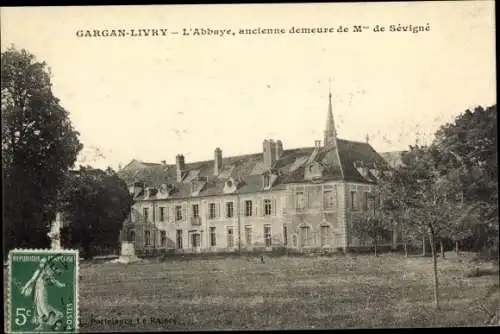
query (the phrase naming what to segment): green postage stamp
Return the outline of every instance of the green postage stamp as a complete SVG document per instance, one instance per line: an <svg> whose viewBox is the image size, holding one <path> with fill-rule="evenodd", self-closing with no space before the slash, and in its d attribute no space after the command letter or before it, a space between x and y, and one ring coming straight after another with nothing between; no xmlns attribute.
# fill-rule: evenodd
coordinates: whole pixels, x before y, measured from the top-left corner
<svg viewBox="0 0 500 334"><path fill-rule="evenodd" d="M40 332L49 333L53 332L74 333L78 328L78 250L39 250L21 249L19 250L12 250L9 254L8 266L9 270L8 301L9 308L8 329L9 333L27 333Z"/></svg>

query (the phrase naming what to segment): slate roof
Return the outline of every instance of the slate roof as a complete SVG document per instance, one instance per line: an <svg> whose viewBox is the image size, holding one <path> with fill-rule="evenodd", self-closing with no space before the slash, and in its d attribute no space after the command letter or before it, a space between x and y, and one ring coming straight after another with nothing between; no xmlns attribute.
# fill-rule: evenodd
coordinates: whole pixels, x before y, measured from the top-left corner
<svg viewBox="0 0 500 334"><path fill-rule="evenodd" d="M199 177L206 178L206 183L198 196L206 196L223 194L224 184L230 177L239 183L237 193L250 193L263 191L263 180L262 173L266 171L263 165L263 152L223 158L223 167L218 176L213 176L214 160L201 161L185 164L185 172L182 182L176 182L176 164L151 163L134 160L117 173L130 186L137 182L143 182L145 186L159 189L161 185L171 185L176 189L168 198L174 198L191 197L192 186L191 181ZM340 166L335 166L337 150L311 147L307 147L284 150L281 157L275 164L273 170L277 177L271 189L284 189L286 183L306 183L331 180L342 180L354 182L369 183L376 182L376 177L368 171L364 177L360 168L356 168L356 164L362 163L369 168L385 169L390 168L386 160L367 143L337 139L338 155L340 162ZM323 177L316 181L308 181L304 179L305 168L308 168L308 163L320 163L324 168ZM136 199L144 198L144 192L137 194ZM157 194L148 198L153 199Z"/></svg>

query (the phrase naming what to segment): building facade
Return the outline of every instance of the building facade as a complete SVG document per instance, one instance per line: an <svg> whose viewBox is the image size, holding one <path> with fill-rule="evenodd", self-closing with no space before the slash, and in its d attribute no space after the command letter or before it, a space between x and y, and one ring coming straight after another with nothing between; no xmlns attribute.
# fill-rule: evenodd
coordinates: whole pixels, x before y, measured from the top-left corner
<svg viewBox="0 0 500 334"><path fill-rule="evenodd" d="M242 156L224 157L220 148L214 149L214 160L186 163L183 155L177 154L175 164L159 163L146 163L135 160L119 171L119 175L128 183L135 200L130 217L124 222L122 238L134 242L137 251L160 250L176 252L227 252L286 249L305 250L345 250L366 245L363 240L359 240L350 233L352 224L357 224L364 211L371 210L376 203L369 196L380 175L391 167L368 143L350 141L337 138L330 94L323 144L317 139L312 147L284 149L282 141L264 140L261 152ZM385 240L385 244L391 244L392 240Z"/></svg>

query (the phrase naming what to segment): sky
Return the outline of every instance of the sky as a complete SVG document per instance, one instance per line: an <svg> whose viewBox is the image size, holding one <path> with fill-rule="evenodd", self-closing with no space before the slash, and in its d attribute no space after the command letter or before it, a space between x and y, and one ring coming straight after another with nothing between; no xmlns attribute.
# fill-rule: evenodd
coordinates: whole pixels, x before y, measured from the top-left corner
<svg viewBox="0 0 500 334"><path fill-rule="evenodd" d="M450 121L470 107L496 105L495 25L493 1L461 1L456 2L218 5L82 7L13 7L1 9L1 51L13 43L17 49L25 49L50 66L54 93L60 99L84 145L78 162L99 168L124 166L133 159L155 162L175 163L176 154L184 154L186 162L213 159L214 149L220 147L224 156L261 152L263 139L281 140L285 149L315 145L314 140L322 140L328 106L328 93L331 88L335 121L339 138L369 142L379 152L405 149L416 141L427 144L440 125ZM124 29L130 34L124 37L77 37L77 31ZM236 35L220 36L181 35L184 29L231 29ZM240 35L238 30L260 28L283 28L288 33ZM334 33L289 34L291 27L300 28L333 27ZM132 29L167 29L166 36L133 37ZM429 26L429 30L416 33L405 31L389 31L390 25L408 25ZM353 24L368 27L361 32L353 32ZM376 25L386 27L384 32L372 31ZM339 25L351 31L338 33Z"/></svg>

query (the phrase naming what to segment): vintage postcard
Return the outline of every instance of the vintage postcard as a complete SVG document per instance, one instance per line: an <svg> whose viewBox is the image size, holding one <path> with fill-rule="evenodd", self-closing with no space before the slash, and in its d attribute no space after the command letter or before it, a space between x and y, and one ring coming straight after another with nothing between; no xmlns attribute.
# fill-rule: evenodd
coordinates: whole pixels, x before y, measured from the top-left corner
<svg viewBox="0 0 500 334"><path fill-rule="evenodd" d="M388 328L498 325L500 293L498 282L498 192L495 23L494 1L411 2L196 5L163 5L1 8L2 168L4 245L11 257L4 256L7 332L129 332L182 330L243 330Z"/></svg>

